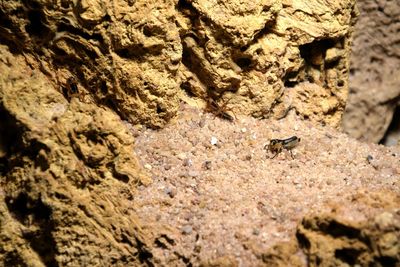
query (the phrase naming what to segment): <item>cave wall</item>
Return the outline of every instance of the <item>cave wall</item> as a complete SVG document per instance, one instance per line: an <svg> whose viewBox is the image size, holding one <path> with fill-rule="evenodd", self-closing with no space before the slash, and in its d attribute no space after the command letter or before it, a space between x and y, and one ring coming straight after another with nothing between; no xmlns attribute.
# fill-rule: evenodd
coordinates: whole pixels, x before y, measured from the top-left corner
<svg viewBox="0 0 400 267"><path fill-rule="evenodd" d="M68 81L76 80L76 88L86 95L85 101L112 108L123 118L135 124L143 124L153 127L162 127L176 114L180 100L187 95L207 103L211 99L221 105L228 102L227 108L235 113L264 117L282 117L290 110L294 110L303 117L335 126L339 126L347 98L350 38L357 13L354 0L340 1L271 1L261 0L246 4L239 1L231 1L224 4L214 1L120 1L106 2L89 0L75 2L57 1L3 2L0 8L2 16L0 36L16 53L23 53L31 66L40 70L47 75L55 87L64 88L69 86Z"/></svg>
<svg viewBox="0 0 400 267"><path fill-rule="evenodd" d="M385 136L392 121L395 127L399 124L399 113L394 117L396 109L399 105L400 95L400 80L399 76L400 62L400 3L397 1L386 1L364 0L358 2L360 13L354 36L354 42L351 57L350 82L350 92L349 99L343 119L343 129L352 136L361 140L369 142L380 142ZM392 133L395 141L400 140L400 130L397 126ZM389 142L390 146L397 142Z"/></svg>

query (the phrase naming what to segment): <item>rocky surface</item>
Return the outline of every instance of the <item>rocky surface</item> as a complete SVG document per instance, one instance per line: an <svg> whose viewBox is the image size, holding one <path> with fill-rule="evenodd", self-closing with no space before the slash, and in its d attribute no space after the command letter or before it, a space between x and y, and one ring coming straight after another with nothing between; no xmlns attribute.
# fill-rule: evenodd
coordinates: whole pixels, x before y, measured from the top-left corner
<svg viewBox="0 0 400 267"><path fill-rule="evenodd" d="M163 264L172 265L239 266L274 265L279 263L283 266L293 265L302 266L310 265L339 266L343 264L367 266L373 263L385 265L399 263L400 211L400 151L398 147L390 149L378 145L361 143L328 127L316 127L302 121L292 113L280 121L254 119L240 116L233 122L222 120L193 108L184 106L178 120L160 131L146 130L137 131L136 150L142 164L152 174L153 182L150 186L140 186L136 195L135 210L145 224L144 229L152 233L156 242L152 252ZM276 156L263 148L271 139L288 137L294 135L301 138L300 144L292 150L293 156L286 150Z"/></svg>
<svg viewBox="0 0 400 267"><path fill-rule="evenodd" d="M356 14L354 0L330 2L313 1L278 1L260 0L245 4L240 1L225 3L214 1L163 0L153 1L121 1L106 2L91 0L50 3L44 0L27 2L5 2L1 4L0 11L2 15L0 37L18 53L24 53L32 66L42 70L55 85L65 87L69 78L75 78L79 90L87 94L86 101L112 108L122 117L133 123L140 123L155 127L162 127L176 114L180 98L184 95L196 96L206 102L211 98L218 102L223 103L229 100L228 107L239 113L261 117L279 117L290 109L298 109L298 104L287 97L292 87L305 81L315 83L330 96L326 101L328 108L316 111L324 115L318 119L334 126L339 125L347 99L350 41ZM309 102L318 102L311 91L300 95ZM302 115L302 108L297 110Z"/></svg>
<svg viewBox="0 0 400 267"><path fill-rule="evenodd" d="M357 12L352 1L255 1L244 4L239 1L222 2L194 0L122 1L40 1L2 1L0 7L0 261L4 266L135 266L184 265L223 266L255 264L274 264L291 265L383 262L397 263L399 222L399 148L388 149L375 145L362 144L336 131L347 99L350 39ZM285 151L273 158L263 147L269 139L287 137L294 134L301 136L300 145L291 152ZM320 122L316 127L309 121Z"/></svg>
<svg viewBox="0 0 400 267"><path fill-rule="evenodd" d="M399 105L400 93L400 81L398 73L400 68L400 35L398 34L400 25L400 5L398 1L386 1L368 0L359 2L360 15L356 27L351 58L350 95L343 121L343 129L352 136L361 140L371 142L377 142L382 141L389 145L395 145L400 139L400 130L398 126L400 118L399 113L394 112ZM383 140L392 120L394 125L389 131L393 129L392 137L387 140Z"/></svg>
<svg viewBox="0 0 400 267"><path fill-rule="evenodd" d="M104 263L133 264L140 261L142 253L146 253L145 243L138 219L133 211L128 209L132 204L136 184L148 184L149 178L140 169L133 150L133 139L119 117L110 110L90 104L82 104L77 97L68 102L61 93L56 90L45 76L39 70L33 70L26 64L24 56L16 56L9 53L5 47L1 46L0 72L1 126L1 153L0 222L0 263L5 266L63 266L94 265Z"/></svg>

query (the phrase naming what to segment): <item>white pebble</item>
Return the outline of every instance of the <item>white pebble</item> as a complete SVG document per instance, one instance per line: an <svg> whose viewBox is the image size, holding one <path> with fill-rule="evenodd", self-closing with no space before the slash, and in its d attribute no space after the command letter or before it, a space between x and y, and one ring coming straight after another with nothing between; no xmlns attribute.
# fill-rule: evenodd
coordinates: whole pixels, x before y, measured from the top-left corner
<svg viewBox="0 0 400 267"><path fill-rule="evenodd" d="M218 143L218 139L216 137L212 136L211 139L211 145L216 145Z"/></svg>

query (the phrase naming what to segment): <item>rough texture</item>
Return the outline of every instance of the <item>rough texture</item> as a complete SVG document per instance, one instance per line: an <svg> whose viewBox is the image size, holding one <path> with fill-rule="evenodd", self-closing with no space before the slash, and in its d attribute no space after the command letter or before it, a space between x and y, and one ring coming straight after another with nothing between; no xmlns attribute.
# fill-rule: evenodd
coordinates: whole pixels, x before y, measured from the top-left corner
<svg viewBox="0 0 400 267"><path fill-rule="evenodd" d="M400 264L399 252L400 220L400 148L387 149L382 146L360 143L328 127L315 127L298 119L293 112L279 122L268 120L261 121L241 116L233 123L205 114L194 108L184 107L182 114L176 122L159 131L145 130L139 132L136 141L137 153L143 165L152 174L153 182L150 186L140 186L136 196L135 209L148 231L158 240L152 251L154 255L167 265L203 264L207 266L255 266L259 265L304 266L339 266L343 264L367 266L381 262L382 266L392 263ZM292 136L297 134L302 140L293 151L293 159L287 150L275 157L263 149L268 140Z"/></svg>
<svg viewBox="0 0 400 267"><path fill-rule="evenodd" d="M90 104L83 104L76 98L69 102L56 90L42 73L27 66L24 58L11 55L4 46L0 46L0 70L2 74L0 78L1 153L2 155L0 193L0 263L5 266L61 266L94 265L104 262L122 265L139 261L146 248L141 246L144 242L138 220L133 212L127 209L132 203L135 185L148 183L150 179L141 172L133 150L133 139L120 119L110 110Z"/></svg>
<svg viewBox="0 0 400 267"><path fill-rule="evenodd" d="M361 14L357 22L351 59L350 90L350 95L343 121L343 129L352 136L361 140L371 142L377 142L381 141L387 131L392 119L394 120L394 132L392 140L387 140L389 145L393 145L400 140L400 129L399 125L400 115L398 111L393 118L396 109L399 105L400 93L400 81L398 73L400 68L400 5L398 1L389 1L365 0L358 3Z"/></svg>
<svg viewBox="0 0 400 267"><path fill-rule="evenodd" d="M211 98L222 104L230 99L228 107L238 113L259 117L280 116L291 108L308 117L298 105L287 100L290 88L305 81L309 81L320 86L332 98L326 101L327 109L317 111L319 120L335 126L339 125L347 97L348 86L349 44L355 17L354 0L338 1L281 1L259 0L245 4L238 0L225 3L214 1L161 0L155 1L107 1L84 0L76 2L51 2L43 1L18 2L10 1L0 3L1 20L0 37L18 53L24 52L30 64L46 73L54 84L65 88L70 77L76 78L79 90L85 93L87 102L108 106L130 122L144 124L154 127L161 127L176 114L180 98L185 92L206 102ZM303 94L311 102L318 102L319 98L314 99L312 94Z"/></svg>
<svg viewBox="0 0 400 267"><path fill-rule="evenodd" d="M350 39L356 15L354 0L338 1L215 1L188 0L126 1L100 1L96 0L54 1L1 1L0 7L0 264L7 266L153 266L166 265L224 266L258 264L291 265L351 263L369 264L372 260L382 258L397 263L397 251L399 187L398 148L387 150L378 146L361 144L334 130L339 124L347 97ZM286 137L296 133L303 139L294 152L294 160L286 150L273 159L263 148L268 139ZM332 222L342 230L342 225L365 232L372 247L365 248L363 239L358 236L338 237L336 227L325 229L324 225ZM214 115L181 104L182 100L210 108ZM333 210L336 205L348 208L341 218ZM301 119L322 122L327 128L315 127ZM283 120L257 120L247 115L260 118L273 117ZM318 250L319 244L333 244L326 250ZM158 128L166 126L165 130L153 131L141 125ZM369 223L370 218L383 223L378 227ZM336 252L351 247L355 252ZM316 216L304 217L311 211L317 212ZM221 120L213 115L228 118L230 122Z"/></svg>
<svg viewBox="0 0 400 267"><path fill-rule="evenodd" d="M291 102L291 88L306 81L312 82L321 88L316 90L333 97L326 99L326 109L318 109L319 93L307 92L297 93L297 97L305 99L311 105L306 109L314 109L319 115L317 119L336 127L340 122L347 97L347 77L349 61L349 39L354 21L355 13L353 1L328 2L314 1L255 1L248 5L239 5L238 1L231 1L227 4L219 4L215 1L181 1L185 4L178 6L184 15L181 20L183 29L188 29L183 35L183 62L189 73L183 70L182 85L189 95L201 97L207 96L216 99L222 103L229 101L228 107L236 112L257 117L282 117L292 108L308 119L307 113L295 102Z"/></svg>

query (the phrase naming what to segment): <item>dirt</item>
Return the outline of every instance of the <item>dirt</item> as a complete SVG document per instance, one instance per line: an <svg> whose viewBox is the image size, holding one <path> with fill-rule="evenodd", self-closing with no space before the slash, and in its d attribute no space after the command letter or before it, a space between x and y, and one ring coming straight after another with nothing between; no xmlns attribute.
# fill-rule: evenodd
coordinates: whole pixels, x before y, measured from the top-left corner
<svg viewBox="0 0 400 267"><path fill-rule="evenodd" d="M197 108L184 105L180 116L170 125L158 132L149 129L135 130L137 136L135 150L142 164L151 174L154 182L148 186L141 186L135 198L135 209L149 231L154 231L156 240L161 239L160 244L156 243L152 253L164 263L183 265L189 262L196 266L199 262L210 264L223 259L240 266L255 265L262 263L269 251L277 244L293 241L297 231L308 238L312 247L332 235L332 240L339 240L335 233L342 228L335 225L330 229L325 229L315 239L307 236L317 229L310 229L307 223L297 228L306 214L327 214L325 220L332 221L348 221L352 224L366 224L369 219L385 211L400 212L400 149L360 143L328 127L315 127L310 123L299 120L294 113L279 121L261 120L240 116L233 123L216 117ZM287 150L274 157L263 148L271 138L286 138L294 135L301 137L301 142L293 151L293 159ZM345 249L350 246L344 241L340 246L332 242L331 253L320 248L312 248L322 254L321 262L340 263L350 263L335 254L335 250ZM317 262L304 250L298 249L300 262ZM361 264L373 262L373 258L354 257L354 262ZM364 226L358 226L362 231ZM286 253L286 260L290 258Z"/></svg>

